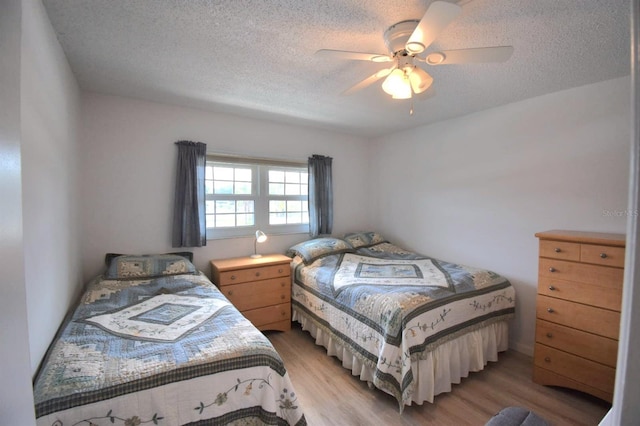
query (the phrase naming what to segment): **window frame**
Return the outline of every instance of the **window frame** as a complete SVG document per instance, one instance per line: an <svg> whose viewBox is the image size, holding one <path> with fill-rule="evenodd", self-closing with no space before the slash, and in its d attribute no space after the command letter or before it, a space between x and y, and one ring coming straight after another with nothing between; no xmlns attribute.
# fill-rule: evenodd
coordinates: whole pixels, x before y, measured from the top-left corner
<svg viewBox="0 0 640 426"><path fill-rule="evenodd" d="M269 235L275 235L309 233L308 198L308 181L303 183L307 188L307 195L269 195L269 170L294 171L308 173L308 164L303 162L292 162L268 159L211 154L207 154L206 164L207 168L214 164L235 167L243 166L252 169L252 195L230 194L205 194L205 201L211 201L218 199L235 200L254 199L254 225L216 228L206 226L207 240L211 240L242 237L253 237L258 229ZM306 202L307 210L306 222L299 224L287 224L269 225L269 201L275 199L280 200L301 200ZM206 210L205 214L210 214ZM211 179L205 180L211 182Z"/></svg>

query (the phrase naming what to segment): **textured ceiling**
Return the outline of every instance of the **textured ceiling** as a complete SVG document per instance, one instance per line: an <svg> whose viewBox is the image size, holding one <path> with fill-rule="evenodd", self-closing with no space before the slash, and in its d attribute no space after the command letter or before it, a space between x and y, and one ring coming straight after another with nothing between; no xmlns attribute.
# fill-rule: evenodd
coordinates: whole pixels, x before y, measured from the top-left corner
<svg viewBox="0 0 640 426"><path fill-rule="evenodd" d="M80 86L86 90L209 109L247 116L333 129L366 136L381 135L568 88L628 75L630 67L629 0L465 0L457 2L463 9L462 14L445 29L427 51L506 45L514 46L513 56L505 63L423 66L434 78L432 97L414 103L414 116L409 115L411 101L392 99L381 90L380 82L347 97L339 93L387 65L368 62L330 59L313 55L320 48L387 53L382 35L391 24L408 19L421 19L432 0L76 0L42 0Z"/></svg>

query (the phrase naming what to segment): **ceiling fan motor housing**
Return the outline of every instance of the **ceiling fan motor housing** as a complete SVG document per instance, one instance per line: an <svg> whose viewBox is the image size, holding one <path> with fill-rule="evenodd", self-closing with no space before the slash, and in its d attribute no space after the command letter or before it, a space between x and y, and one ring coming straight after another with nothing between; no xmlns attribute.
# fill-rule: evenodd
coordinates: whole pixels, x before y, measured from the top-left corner
<svg viewBox="0 0 640 426"><path fill-rule="evenodd" d="M407 20L396 23L387 29L384 34L384 41L390 53L395 54L402 51L406 53L405 47L408 40L419 23L419 20Z"/></svg>

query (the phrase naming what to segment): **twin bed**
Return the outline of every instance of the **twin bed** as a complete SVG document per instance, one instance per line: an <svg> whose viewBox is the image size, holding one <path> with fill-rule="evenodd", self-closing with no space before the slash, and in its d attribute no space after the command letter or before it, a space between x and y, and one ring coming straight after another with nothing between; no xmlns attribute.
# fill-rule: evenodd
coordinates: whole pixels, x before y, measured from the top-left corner
<svg viewBox="0 0 640 426"><path fill-rule="evenodd" d="M68 316L51 346L34 381L37 424L51 426L119 424L129 426L144 424L169 425L265 424L304 425L306 420L283 362L267 338L249 322L191 262L190 253L141 256L107 255L107 271L90 282L74 310ZM432 402L435 395L449 390L471 371L479 371L508 347L508 320L514 316L515 294L508 280L490 271L454 264L413 253L391 244L375 232L348 234L343 239L319 238L296 244L286 253L293 258L292 317L352 373L396 398L401 412L406 404Z"/></svg>
<svg viewBox="0 0 640 426"><path fill-rule="evenodd" d="M283 362L267 338L246 319L190 261L188 252L177 255L135 256L107 256L108 270L89 284L75 309L65 321L49 350L33 384L38 426L103 425L221 425L234 424L305 425L306 421Z"/></svg>

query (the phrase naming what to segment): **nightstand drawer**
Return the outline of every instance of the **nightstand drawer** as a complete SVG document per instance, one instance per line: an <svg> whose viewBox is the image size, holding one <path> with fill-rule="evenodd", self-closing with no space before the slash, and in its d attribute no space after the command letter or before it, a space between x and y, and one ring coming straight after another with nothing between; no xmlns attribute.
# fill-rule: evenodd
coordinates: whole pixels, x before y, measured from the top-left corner
<svg viewBox="0 0 640 426"><path fill-rule="evenodd" d="M291 317L291 303L284 303L278 305L270 306L262 308L244 311L242 312L244 316L252 322L255 326L259 328L266 325L287 320L290 321Z"/></svg>
<svg viewBox="0 0 640 426"><path fill-rule="evenodd" d="M567 260L578 261L580 258L580 244L576 243L545 240L544 240L540 240L539 253L540 257L545 257L563 260Z"/></svg>
<svg viewBox="0 0 640 426"><path fill-rule="evenodd" d="M623 281L623 269L578 263L559 260L539 258L539 276L549 278L567 280L604 286L615 286L620 285Z"/></svg>
<svg viewBox="0 0 640 426"><path fill-rule="evenodd" d="M595 362L537 343L535 347L534 364L539 367L546 369L570 378L578 382L590 385L609 393L613 393L615 378L615 368L611 367Z"/></svg>
<svg viewBox="0 0 640 426"><path fill-rule="evenodd" d="M620 316L619 312L609 310L567 301L538 294L537 299L536 312L537 318L551 322L586 331L595 334L617 340L619 331Z"/></svg>
<svg viewBox="0 0 640 426"><path fill-rule="evenodd" d="M625 257L625 248L621 247L616 247L596 245L591 245L583 244L581 247L581 261L584 262L623 268L624 267Z"/></svg>
<svg viewBox="0 0 640 426"><path fill-rule="evenodd" d="M241 311L253 309L265 306L289 302L290 300L290 280L288 276L278 278L234 285L228 285L221 288L222 293Z"/></svg>
<svg viewBox="0 0 640 426"><path fill-rule="evenodd" d="M622 282L605 286L555 279L540 276L538 286L538 293L548 296L595 306L618 311L621 310Z"/></svg>
<svg viewBox="0 0 640 426"><path fill-rule="evenodd" d="M549 322L541 320L537 320L536 325L536 342L591 360L616 368L617 354L618 341L610 338L600 336Z"/></svg>
<svg viewBox="0 0 640 426"><path fill-rule="evenodd" d="M288 277L290 274L290 269L289 265L279 264L281 265L264 266L242 269L220 272L219 277L220 282L216 284L220 286L267 279L279 277Z"/></svg>

